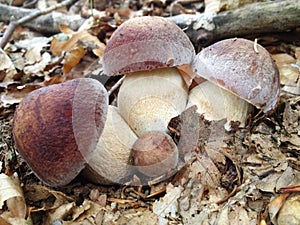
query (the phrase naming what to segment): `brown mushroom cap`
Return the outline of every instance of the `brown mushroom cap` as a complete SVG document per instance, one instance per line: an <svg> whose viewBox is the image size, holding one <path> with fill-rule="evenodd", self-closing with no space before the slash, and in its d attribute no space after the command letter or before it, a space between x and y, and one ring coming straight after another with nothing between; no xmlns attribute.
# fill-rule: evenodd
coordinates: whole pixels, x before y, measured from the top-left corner
<svg viewBox="0 0 300 225"><path fill-rule="evenodd" d="M157 177L167 173L170 170L175 168L178 162L178 150L176 145L172 139L169 135L163 132L159 131L150 131L145 133L138 138L134 144L132 148L132 153L133 165L137 167L140 172L149 177Z"/></svg>
<svg viewBox="0 0 300 225"><path fill-rule="evenodd" d="M60 186L68 184L71 180L75 178L84 167L86 159L95 148L97 142L103 129L106 118L108 100L106 91L102 84L94 79L86 78L80 78L63 83L41 88L30 93L20 103L14 115L13 132L15 143L20 154L40 179L50 186Z"/></svg>
<svg viewBox="0 0 300 225"><path fill-rule="evenodd" d="M103 55L103 65L104 73L108 75L115 75L159 68L177 66L191 63L195 53L193 45L185 33L174 23L162 17L155 17L145 16L143 17L139 17L128 20L118 27L118 28L113 34L108 42Z"/></svg>
<svg viewBox="0 0 300 225"><path fill-rule="evenodd" d="M260 45L248 40L240 38L234 38L220 41L202 50L195 58L192 64L192 69L200 76L228 90L266 112L275 108L279 98L280 90L279 74L276 65L267 50Z"/></svg>

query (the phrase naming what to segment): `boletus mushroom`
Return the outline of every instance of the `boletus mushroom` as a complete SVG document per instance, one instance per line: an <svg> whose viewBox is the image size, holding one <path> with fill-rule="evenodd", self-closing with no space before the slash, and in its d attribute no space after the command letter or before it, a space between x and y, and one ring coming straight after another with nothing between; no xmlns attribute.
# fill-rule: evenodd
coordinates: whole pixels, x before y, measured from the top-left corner
<svg viewBox="0 0 300 225"><path fill-rule="evenodd" d="M45 183L54 187L66 185L78 175L90 158L91 153L95 150L96 145L104 127L107 112L108 98L106 90L101 83L96 80L88 78L79 78L70 81L41 88L34 91L27 95L21 102L15 112L13 124L13 134L17 149L20 154L32 169L35 174Z"/></svg>
<svg viewBox="0 0 300 225"><path fill-rule="evenodd" d="M101 136L96 146L95 151L91 155L90 160L87 165L87 167L83 170L82 174L94 183L105 184L119 183L128 181L127 178L131 178L130 176L134 173L133 168L130 157L131 151L133 145L138 138L128 125L120 115L117 107L109 105L108 109L106 122Z"/></svg>
<svg viewBox="0 0 300 225"><path fill-rule="evenodd" d="M183 111L186 106L188 91L187 87L177 68L177 67L189 65L192 61L195 54L194 48L188 37L177 25L162 17L154 17L144 16L130 19L123 23L113 34L107 44L103 57L103 65L104 73L108 75L114 75L125 74L126 76L123 83L120 88L117 101L119 112L135 133L139 136L148 131L155 130L166 131L169 120Z"/></svg>
<svg viewBox="0 0 300 225"><path fill-rule="evenodd" d="M244 125L249 111L254 106L266 113L274 109L279 99L280 89L279 75L278 70L271 56L265 48L258 44L252 41L240 38L233 38L220 41L204 49L197 54L192 64L192 70L200 76L208 80L200 84L190 91L188 106L194 104L198 105L199 113L203 113L206 118L216 120L226 118L228 122L226 126L229 131L230 128L229 121L237 121Z"/></svg>

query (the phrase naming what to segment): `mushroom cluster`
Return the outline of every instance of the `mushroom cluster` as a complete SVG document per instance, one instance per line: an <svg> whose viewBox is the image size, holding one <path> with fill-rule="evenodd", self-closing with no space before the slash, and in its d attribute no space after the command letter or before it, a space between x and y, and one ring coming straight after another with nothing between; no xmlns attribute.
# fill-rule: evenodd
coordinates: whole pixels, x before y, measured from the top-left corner
<svg viewBox="0 0 300 225"><path fill-rule="evenodd" d="M134 174L138 171L148 177L157 177L168 173L168 171L176 168L178 157L178 149L172 139L167 133L167 126L171 118L176 116L185 110L188 97L188 88L180 72L185 65L190 65L195 55L195 51L191 42L184 32L175 24L162 17L150 17L146 16L131 19L123 23L113 34L107 44L103 57L103 68L106 75L113 76L125 74L125 78L119 90L117 101L118 120L122 118L123 130L119 128L120 123L106 123L107 129L115 130L115 134L105 136L106 128L100 140L107 143L110 138L113 144L102 144L94 154L94 161L85 174L98 174L88 177L93 181L99 183L105 183L109 181L118 182L124 181L128 175ZM101 158L107 158L107 153L115 166L102 162ZM112 140L116 140L122 146L121 148L116 147ZM128 167L129 162L133 163Z"/></svg>
<svg viewBox="0 0 300 225"><path fill-rule="evenodd" d="M102 184L122 183L130 180L134 174L139 174L151 179L167 174L176 167L179 153L176 145L168 133L167 125L172 118L177 116L192 105L197 105L199 113L209 120L217 120L226 118L228 122L225 126L230 129L230 121L237 121L243 126L252 107L257 107L266 113L275 108L279 97L279 77L277 69L268 52L261 46L245 39L230 39L218 42L211 46L202 50L196 55L193 45L184 32L176 25L165 18L144 16L128 20L118 27L108 42L103 57L103 65L104 73L109 76L124 75L125 78L118 92L117 106L108 105L106 89L97 81L86 77L36 90L23 99L15 113L13 132L17 148L22 156L41 180L52 186L59 186L67 184L81 172L85 176L94 182ZM195 76L203 79L194 87L190 88L190 82Z"/></svg>

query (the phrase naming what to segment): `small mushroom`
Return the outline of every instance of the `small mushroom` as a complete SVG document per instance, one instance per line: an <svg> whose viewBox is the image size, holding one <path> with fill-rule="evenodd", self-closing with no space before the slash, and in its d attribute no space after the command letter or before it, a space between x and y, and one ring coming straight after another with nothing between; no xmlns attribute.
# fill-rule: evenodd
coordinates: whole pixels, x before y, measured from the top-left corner
<svg viewBox="0 0 300 225"><path fill-rule="evenodd" d="M13 126L13 134L17 149L20 154L32 169L35 174L45 183L54 187L66 185L77 176L84 167L86 162L95 148L98 140L102 132L106 118L108 99L107 92L101 83L93 79L87 78L79 78L70 81L41 88L34 91L27 95L21 102L15 112Z"/></svg>
<svg viewBox="0 0 300 225"><path fill-rule="evenodd" d="M188 105L196 104L207 119L216 119L227 118L228 122L238 120L244 126L247 115L252 105L260 109L266 113L275 108L279 98L280 88L279 75L278 70L271 56L266 49L252 41L240 38L234 38L221 41L214 44L204 49L198 53L193 62L191 67L198 75L208 80L208 81L200 84L190 92Z"/></svg>
<svg viewBox="0 0 300 225"><path fill-rule="evenodd" d="M172 169L175 169L178 162L178 150L176 145L172 139L169 135L163 132L157 131L150 131L140 136L134 144L132 150L133 165L137 167L140 172L149 177L157 177L165 174Z"/></svg>
<svg viewBox="0 0 300 225"><path fill-rule="evenodd" d="M162 17L139 17L128 20L118 27L108 42L103 57L103 64L104 74L111 75L127 74L121 87L118 96L118 105L119 111L122 116L138 136L153 129L157 130L166 131L168 122L171 118L181 113L185 108L187 100L188 91L184 81L176 67L184 68L191 63L195 54L194 47L184 32L175 24Z"/></svg>
<svg viewBox="0 0 300 225"><path fill-rule="evenodd" d="M131 149L134 143L137 139L137 137L124 120L119 114L118 109L114 106L109 105L108 109L107 118L105 126L101 136L98 142L95 150L92 154L89 161L87 167L83 171L83 175L93 182L103 184L109 184L122 182L133 173L133 167L130 160Z"/></svg>

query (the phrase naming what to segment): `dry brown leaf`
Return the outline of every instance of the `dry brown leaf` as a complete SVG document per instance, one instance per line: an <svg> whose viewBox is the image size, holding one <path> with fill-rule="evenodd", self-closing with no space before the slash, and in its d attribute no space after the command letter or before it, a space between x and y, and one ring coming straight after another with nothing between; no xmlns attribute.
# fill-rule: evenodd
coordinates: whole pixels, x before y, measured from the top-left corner
<svg viewBox="0 0 300 225"><path fill-rule="evenodd" d="M24 67L24 73L27 74L35 76L39 76L43 77L44 75L44 70L46 67L51 61L51 56L48 52L44 52L41 56L41 60L37 62L32 65L28 65Z"/></svg>
<svg viewBox="0 0 300 225"><path fill-rule="evenodd" d="M232 205L231 209L228 214L228 220L230 225L248 224L253 224L248 216L248 214L244 207L239 206L239 204L237 204L233 206ZM219 222L218 224L220 224ZM256 224L255 222L254 224Z"/></svg>
<svg viewBox="0 0 300 225"><path fill-rule="evenodd" d="M56 221L63 221L66 216L71 214L74 209L76 206L75 202L69 202L71 203L67 203L59 205L58 206L57 208L52 211L54 212L49 213L47 218L45 222L45 224L52 224Z"/></svg>
<svg viewBox="0 0 300 225"><path fill-rule="evenodd" d="M18 178L10 177L2 173L0 175L0 208L2 209L3 206L5 201L6 201L9 199L16 197L23 197L23 193L21 188L19 185L19 183Z"/></svg>
<svg viewBox="0 0 300 225"><path fill-rule="evenodd" d="M56 75L45 79L44 84L46 86L48 86L54 84L62 83L64 81L64 77L61 75Z"/></svg>
<svg viewBox="0 0 300 225"><path fill-rule="evenodd" d="M204 0L205 7L205 11L203 12L208 13L218 13L220 10L221 0Z"/></svg>
<svg viewBox="0 0 300 225"><path fill-rule="evenodd" d="M0 95L0 101L1 101L3 106L6 107L8 107L15 104L20 103L23 98L29 93L34 90L35 90L41 86L38 85L27 85L23 86L17 86L9 88L5 92Z"/></svg>
<svg viewBox="0 0 300 225"><path fill-rule="evenodd" d="M300 97L296 97L288 100L285 104L285 108L283 114L283 123L285 130L288 133L281 133L281 137L280 138L281 142L290 143L294 148L296 147L300 147L300 119Z"/></svg>
<svg viewBox="0 0 300 225"><path fill-rule="evenodd" d="M71 34L71 36L68 40L63 42L59 41L58 41L56 37L53 37L50 49L55 56L61 56L62 52L67 52L77 47L79 43L82 43L92 48L94 53L99 57L103 56L101 55L97 55L102 52L104 52L105 45L101 42L100 42L98 38L90 34L87 30L83 30L78 32L74 32L65 26L61 26L62 32L66 32L67 34Z"/></svg>
<svg viewBox="0 0 300 225"><path fill-rule="evenodd" d="M225 130L224 125L226 123L226 119L218 121L212 121L209 127L210 131L208 139L206 146L206 152L209 158L215 163L220 163L224 165L226 160L224 155L222 151L226 146L224 140L228 139L229 137ZM203 130L202 133L204 132Z"/></svg>
<svg viewBox="0 0 300 225"><path fill-rule="evenodd" d="M299 225L300 223L300 195L295 195L297 196L292 196L287 199L281 209L278 214L277 223L279 225Z"/></svg>
<svg viewBox="0 0 300 225"><path fill-rule="evenodd" d="M200 115L196 112L197 108L196 106L192 106L184 111L180 116L180 137L178 145L178 149L181 157L184 158L184 162L186 162L190 160L197 146L197 143L199 139L200 127Z"/></svg>
<svg viewBox="0 0 300 225"><path fill-rule="evenodd" d="M201 182L203 185L207 185L210 187L219 187L220 185L220 180L221 176L220 172L214 163L209 157L204 155L200 158L197 159L191 166L191 174L193 174L192 177L195 177L200 176L201 178Z"/></svg>
<svg viewBox="0 0 300 225"><path fill-rule="evenodd" d="M281 194L273 199L268 205L268 210L270 218L273 223L276 223L276 220L278 213L286 200L286 198L290 195L288 194Z"/></svg>
<svg viewBox="0 0 300 225"><path fill-rule="evenodd" d="M299 81L300 73L300 65L297 65L297 60L291 56L285 53L279 53L281 54L276 54L272 55L273 59L274 59L279 71L281 84L285 86L282 89L288 92L295 94L300 94L300 85Z"/></svg>
<svg viewBox="0 0 300 225"><path fill-rule="evenodd" d="M11 60L8 56L1 47L0 49L0 71L2 79L0 81L2 81L2 80L6 82L11 81L13 81L13 78L14 76L17 72L14 66L14 65Z"/></svg>
<svg viewBox="0 0 300 225"><path fill-rule="evenodd" d="M177 187L172 186L174 185L168 184L166 192L167 192L165 196L159 200L154 202L153 207L153 213L157 215L159 219L158 225L163 224L164 224L168 217L175 218L179 217L178 216L178 203L177 201L180 196L182 191L183 191L183 188L179 186Z"/></svg>
<svg viewBox="0 0 300 225"><path fill-rule="evenodd" d="M82 58L86 53L86 50L81 46L77 46L79 47L76 47L67 52L64 59L63 71L65 74L69 73L72 69L74 67L79 63Z"/></svg>
<svg viewBox="0 0 300 225"><path fill-rule="evenodd" d="M100 58L103 55L105 46L102 42L100 42L98 38L90 34L87 30L83 30L75 32L65 25L60 25L61 31L67 36L61 35L68 40L64 41L59 41L58 38L60 36L53 37L50 49L54 56L61 56L63 52L66 52L63 69L63 73L69 73L80 61L84 57L86 53L88 48L92 50L94 54Z"/></svg>
<svg viewBox="0 0 300 225"><path fill-rule="evenodd" d="M57 209L53 210L53 212L49 213L49 215L45 223L48 224L52 224L56 221L62 221L62 225L67 225L88 224L100 224L95 222L97 221L95 220L99 220L99 215L103 216L104 210L104 208L98 204L89 200L85 199L82 205L76 206L75 202L68 203L60 205Z"/></svg>
<svg viewBox="0 0 300 225"><path fill-rule="evenodd" d="M158 220L157 215L156 215L150 210L146 208L128 209L127 209L121 213L120 212L119 210L115 212L110 209L107 206L103 217L102 218L101 222L97 223L97 225L99 224L106 225L118 224L135 225L156 225L158 224Z"/></svg>
<svg viewBox="0 0 300 225"><path fill-rule="evenodd" d="M10 177L4 174L0 174L0 203L1 209L6 201L7 210L0 215L2 219L11 224L25 224L27 219L27 208L21 187L20 186L19 181L17 177Z"/></svg>
<svg viewBox="0 0 300 225"><path fill-rule="evenodd" d="M177 68L179 72L189 88L192 83L193 79L196 77L196 73L195 73L191 70L190 65L186 64L184 65L178 66Z"/></svg>
<svg viewBox="0 0 300 225"><path fill-rule="evenodd" d="M30 47L25 54L26 63L29 64L33 64L38 62L42 59L41 52L44 46L40 45L35 45L37 46Z"/></svg>
<svg viewBox="0 0 300 225"><path fill-rule="evenodd" d="M76 32L71 29L66 25L65 24L61 24L60 27L60 31L63 33L72 35L76 33Z"/></svg>
<svg viewBox="0 0 300 225"><path fill-rule="evenodd" d="M300 181L300 179L299 172L298 172L292 168L291 167L287 167L287 168L278 179L276 183L276 191L280 191L280 189L285 187L298 184Z"/></svg>
<svg viewBox="0 0 300 225"><path fill-rule="evenodd" d="M17 48L26 49L26 50L31 48L35 46L41 46L45 47L45 48L49 46L49 42L51 41L51 38L47 37L33 36L32 37L25 39L20 40L15 42L15 45Z"/></svg>
<svg viewBox="0 0 300 225"><path fill-rule="evenodd" d="M290 134L294 133L299 135L300 125L300 102L300 98L298 95L297 97L289 99L286 103L285 109L283 115L283 124L285 128L286 131Z"/></svg>
<svg viewBox="0 0 300 225"><path fill-rule="evenodd" d="M24 190L26 198L30 201L33 202L37 202L42 201L47 202L47 198L54 197L55 201L50 204L46 205L45 205L41 208L37 208L31 211L34 211L32 212L43 210L49 210L54 209L58 207L63 204L69 203L74 201L74 199L61 192L57 191L54 190L42 185L26 185Z"/></svg>

